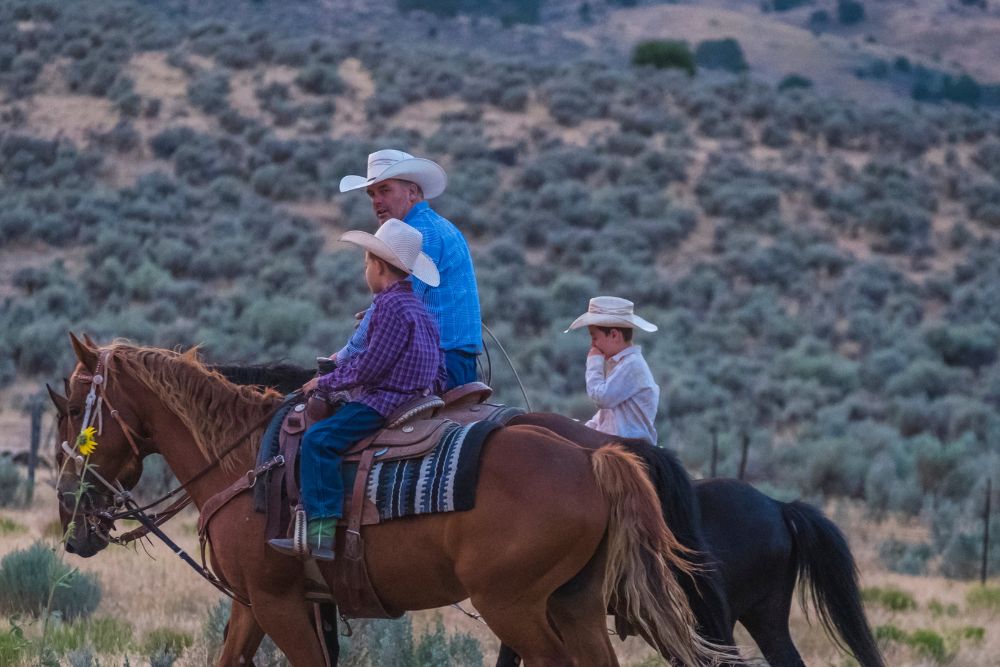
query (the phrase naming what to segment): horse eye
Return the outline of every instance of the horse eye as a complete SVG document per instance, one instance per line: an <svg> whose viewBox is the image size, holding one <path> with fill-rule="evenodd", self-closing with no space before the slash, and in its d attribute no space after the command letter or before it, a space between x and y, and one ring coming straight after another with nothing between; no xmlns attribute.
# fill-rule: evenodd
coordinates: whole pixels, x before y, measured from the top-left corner
<svg viewBox="0 0 1000 667"><path fill-rule="evenodd" d="M80 408L75 406L68 407L68 414L72 417L79 417L82 412Z"/></svg>

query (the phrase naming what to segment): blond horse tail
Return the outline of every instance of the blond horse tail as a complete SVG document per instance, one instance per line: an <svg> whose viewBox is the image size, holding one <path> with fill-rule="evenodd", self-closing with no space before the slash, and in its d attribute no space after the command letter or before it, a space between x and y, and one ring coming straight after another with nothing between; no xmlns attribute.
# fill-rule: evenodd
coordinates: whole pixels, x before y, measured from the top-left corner
<svg viewBox="0 0 1000 667"><path fill-rule="evenodd" d="M611 506L607 534L608 560L603 586L605 601L610 609L664 656L671 656L685 666L714 665L733 658L723 648L712 645L697 634L695 618L682 589L670 570L671 565L686 576L694 567L682 555L689 551L678 542L664 522L655 490L640 459L617 444L608 444L595 451L590 459L597 482Z"/></svg>

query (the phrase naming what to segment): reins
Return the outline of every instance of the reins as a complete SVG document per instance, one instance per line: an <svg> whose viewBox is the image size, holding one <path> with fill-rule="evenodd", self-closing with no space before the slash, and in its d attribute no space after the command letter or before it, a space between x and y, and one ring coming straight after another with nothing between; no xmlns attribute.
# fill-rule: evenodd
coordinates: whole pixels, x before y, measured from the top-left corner
<svg viewBox="0 0 1000 667"><path fill-rule="evenodd" d="M116 537L107 536L110 541L120 545L126 545L151 533L160 539L165 545L208 582L230 598L246 606L250 606L249 599L237 592L207 568L204 555L205 541L202 537L202 564L198 563L159 528L193 501L187 487L201 479L220 465L225 457L237 449L253 433L266 425L281 408L301 393L297 391L290 394L276 407L234 439L204 467L184 483L144 507L136 503L130 491L117 480L109 481L96 470L89 467L82 455L64 440L62 450L74 460L78 468L83 464L82 474L78 469L81 485L87 472L112 493L115 506L124 507L124 511L99 513L100 518L112 522L121 519L132 519L140 522L141 526ZM107 369L108 349L100 353L90 381L91 387L85 402L85 412L80 434L95 424L99 436L103 431L102 405L107 405L111 415L117 422L136 456L141 459L140 451L135 439L150 440L128 425L104 394L105 376L101 371ZM161 512L150 514L145 511L179 495L178 499ZM256 468L247 473L248 478L259 474ZM81 381L88 381L81 374Z"/></svg>

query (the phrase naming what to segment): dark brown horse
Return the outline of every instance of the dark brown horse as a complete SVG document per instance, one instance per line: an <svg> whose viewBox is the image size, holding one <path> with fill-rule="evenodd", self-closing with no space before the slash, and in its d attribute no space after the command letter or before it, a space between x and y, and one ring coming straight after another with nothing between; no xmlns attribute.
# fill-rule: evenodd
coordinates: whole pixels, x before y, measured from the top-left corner
<svg viewBox="0 0 1000 667"><path fill-rule="evenodd" d="M364 528L367 566L379 597L388 609L411 610L440 607L469 597L496 635L532 665L618 665L605 628L606 611L609 607L653 645L685 665L705 664L720 657L695 634L692 614L670 569L690 570L662 518L654 490L638 459L615 445L590 451L533 425L494 431L483 448L475 508L469 511L406 518ZM140 479L143 456L159 451L198 507L254 467L253 437L219 461L227 442L266 417L280 400L277 394L236 386L206 368L192 355L119 343L98 349L71 336L79 363L69 381L63 437L71 443L82 427L88 394L102 399L94 404L102 429L87 465L113 484L128 490ZM248 493L223 506L208 527L213 570L250 603L249 607L235 604L219 665L250 664L264 632L271 637L295 666L323 665L321 642L305 629L311 623L304 599L303 565L298 561L278 554L265 546L263 516L254 512ZM114 500L94 479L87 479L80 517L73 514L81 479L60 449L60 511L64 526L71 528L66 549L85 557L95 555L109 543L107 512ZM329 582L335 563L319 565Z"/></svg>

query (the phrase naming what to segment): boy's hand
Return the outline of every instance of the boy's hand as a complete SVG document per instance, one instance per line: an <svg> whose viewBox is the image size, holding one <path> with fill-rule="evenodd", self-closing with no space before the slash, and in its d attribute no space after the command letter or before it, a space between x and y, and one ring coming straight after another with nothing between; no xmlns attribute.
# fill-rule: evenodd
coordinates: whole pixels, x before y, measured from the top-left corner
<svg viewBox="0 0 1000 667"><path fill-rule="evenodd" d="M313 392L318 388L319 377L311 379L302 386L301 390L303 394L307 395Z"/></svg>
<svg viewBox="0 0 1000 667"><path fill-rule="evenodd" d="M588 357L591 356L604 356L602 352L597 348L595 346L591 346L589 351L588 353Z"/></svg>

